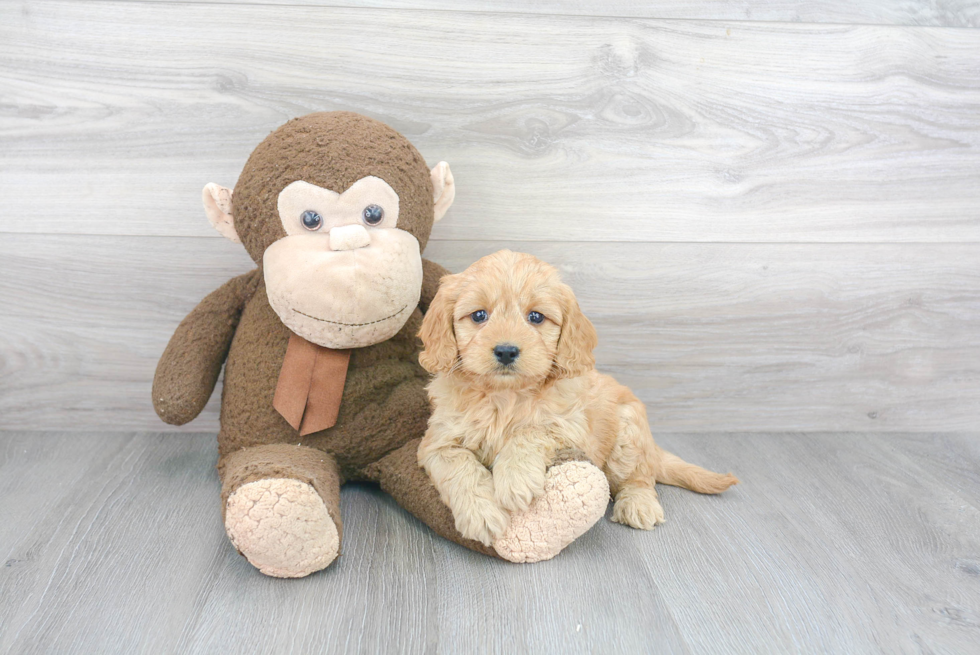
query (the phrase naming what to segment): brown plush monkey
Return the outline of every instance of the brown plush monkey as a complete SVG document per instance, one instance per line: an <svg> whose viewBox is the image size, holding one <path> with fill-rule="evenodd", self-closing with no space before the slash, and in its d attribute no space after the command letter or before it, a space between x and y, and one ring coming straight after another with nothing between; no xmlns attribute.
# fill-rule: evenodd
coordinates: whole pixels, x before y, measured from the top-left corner
<svg viewBox="0 0 980 655"><path fill-rule="evenodd" d="M418 363L420 323L446 269L420 257L433 226L447 211L455 194L453 178L445 161L430 171L418 151L400 134L380 122L349 112L330 112L293 119L266 138L251 155L233 191L210 183L202 194L209 220L222 235L243 245L259 268L233 279L206 297L180 324L157 365L152 397L157 414L167 423L184 424L199 414L212 392L226 358L218 459L225 526L232 543L264 574L296 578L328 566L340 552L342 526L338 490L346 480L378 481L402 506L443 536L474 550L523 562L546 541L556 553L579 534L536 534L525 526L551 526L580 509L586 490L561 492L562 500L527 510L522 535L511 535L495 549L460 537L452 516L417 463L417 448L430 412L424 388L429 379Z"/></svg>

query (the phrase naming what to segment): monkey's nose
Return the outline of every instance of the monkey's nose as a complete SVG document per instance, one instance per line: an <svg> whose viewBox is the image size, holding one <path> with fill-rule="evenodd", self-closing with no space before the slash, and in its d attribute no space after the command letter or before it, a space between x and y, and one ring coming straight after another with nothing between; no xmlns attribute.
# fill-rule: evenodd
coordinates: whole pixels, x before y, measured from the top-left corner
<svg viewBox="0 0 980 655"><path fill-rule="evenodd" d="M510 344L500 344L495 347L493 351L496 358L500 364L509 365L516 361L520 354L520 350L517 346Z"/></svg>
<svg viewBox="0 0 980 655"><path fill-rule="evenodd" d="M361 225L355 224L343 226L332 228L329 233L330 245L331 250L338 251L352 250L370 245L370 236L366 228Z"/></svg>

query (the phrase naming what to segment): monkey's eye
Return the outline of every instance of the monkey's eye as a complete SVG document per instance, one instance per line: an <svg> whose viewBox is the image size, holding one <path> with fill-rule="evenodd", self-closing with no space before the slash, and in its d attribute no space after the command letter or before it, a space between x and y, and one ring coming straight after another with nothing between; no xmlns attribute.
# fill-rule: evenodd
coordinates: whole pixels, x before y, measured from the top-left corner
<svg viewBox="0 0 980 655"><path fill-rule="evenodd" d="M536 311L531 311L528 315L528 321L534 324L541 324L545 317L540 313Z"/></svg>
<svg viewBox="0 0 980 655"><path fill-rule="evenodd" d="M471 314L471 319L476 323L482 323L486 321L488 317L487 311L483 310L477 310Z"/></svg>
<svg viewBox="0 0 980 655"><path fill-rule="evenodd" d="M384 211L382 207L376 204L371 204L363 210L362 214L364 222L368 225L375 226L381 223L384 217Z"/></svg>
<svg viewBox="0 0 980 655"><path fill-rule="evenodd" d="M316 231L321 227L323 222L321 216L316 211L308 210L303 212L300 218L303 225L307 230Z"/></svg>

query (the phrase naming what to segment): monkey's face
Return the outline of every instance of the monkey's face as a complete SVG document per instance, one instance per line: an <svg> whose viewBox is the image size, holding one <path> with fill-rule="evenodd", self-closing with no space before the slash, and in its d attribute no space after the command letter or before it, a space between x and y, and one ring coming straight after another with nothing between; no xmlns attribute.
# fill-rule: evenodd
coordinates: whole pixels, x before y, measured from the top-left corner
<svg viewBox="0 0 980 655"><path fill-rule="evenodd" d="M278 196L278 214L286 236L277 240L264 251L263 264L267 295L273 309L288 328L309 341L331 348L357 348L377 343L393 337L403 326L419 302L423 274L420 244L412 234L399 228L399 196L390 185L378 177L370 176L360 179L341 194L304 181L292 182Z"/></svg>
<svg viewBox="0 0 980 655"><path fill-rule="evenodd" d="M404 326L420 299L423 273L421 254L433 226L447 211L456 193L452 174L444 161L430 170L419 152L398 132L378 121L348 112L320 112L291 120L264 139L249 158L234 191L212 183L203 188L202 198L209 221L224 236L243 245L256 263L262 262L269 303L285 325L298 335L320 345L337 349L370 346L392 337Z"/></svg>

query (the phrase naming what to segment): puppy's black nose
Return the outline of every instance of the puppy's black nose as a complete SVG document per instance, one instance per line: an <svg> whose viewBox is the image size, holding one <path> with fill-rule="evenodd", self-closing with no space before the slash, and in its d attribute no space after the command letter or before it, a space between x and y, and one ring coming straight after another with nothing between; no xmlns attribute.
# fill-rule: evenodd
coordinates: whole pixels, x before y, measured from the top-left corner
<svg viewBox="0 0 980 655"><path fill-rule="evenodd" d="M496 358L501 364L508 365L512 364L519 356L520 350L518 347L510 344L500 344L495 347L493 351Z"/></svg>

